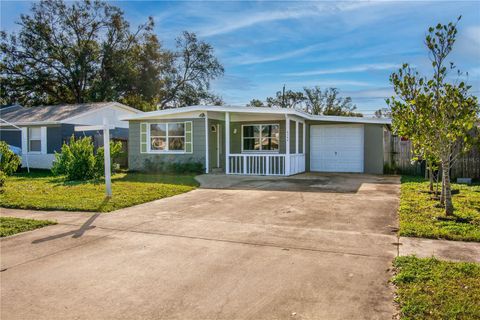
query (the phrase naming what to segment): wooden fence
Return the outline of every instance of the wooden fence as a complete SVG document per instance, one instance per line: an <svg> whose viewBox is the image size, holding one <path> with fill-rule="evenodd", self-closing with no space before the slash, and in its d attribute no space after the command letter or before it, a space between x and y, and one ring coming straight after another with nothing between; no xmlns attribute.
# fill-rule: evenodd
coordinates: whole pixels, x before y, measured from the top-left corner
<svg viewBox="0 0 480 320"><path fill-rule="evenodd" d="M384 158L386 171L394 171L403 174L425 176L425 162L412 161L413 155L411 142L403 139L386 130L384 133ZM451 176L453 179L458 178L469 178L480 179L480 147L476 146L469 153L458 158L454 163L451 169Z"/></svg>

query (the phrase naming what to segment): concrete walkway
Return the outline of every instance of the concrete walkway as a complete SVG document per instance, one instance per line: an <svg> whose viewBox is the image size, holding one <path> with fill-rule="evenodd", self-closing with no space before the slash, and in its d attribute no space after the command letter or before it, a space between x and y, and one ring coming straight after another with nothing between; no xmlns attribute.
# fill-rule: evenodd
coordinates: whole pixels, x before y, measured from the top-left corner
<svg viewBox="0 0 480 320"><path fill-rule="evenodd" d="M475 262L480 263L480 243L476 242L450 241L445 240L427 239L422 238L400 237L399 242L399 255L403 256L408 255L415 255L419 257L431 257L433 256L439 259L454 261L458 261Z"/></svg>

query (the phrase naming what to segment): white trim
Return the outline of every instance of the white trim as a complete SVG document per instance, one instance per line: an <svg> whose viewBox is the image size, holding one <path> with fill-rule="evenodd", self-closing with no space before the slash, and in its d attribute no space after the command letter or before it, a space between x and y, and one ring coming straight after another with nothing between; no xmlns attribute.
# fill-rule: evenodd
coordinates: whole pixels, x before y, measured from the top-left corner
<svg viewBox="0 0 480 320"><path fill-rule="evenodd" d="M225 112L225 172L228 174L230 171L230 165L229 161L230 157L230 114L229 112Z"/></svg>
<svg viewBox="0 0 480 320"><path fill-rule="evenodd" d="M62 122L60 121L45 121L47 122L42 121L38 121L36 122L11 122L11 124L15 124L17 126L40 126L55 125L62 124ZM7 124L0 123L0 127L5 126L10 126Z"/></svg>
<svg viewBox="0 0 480 320"><path fill-rule="evenodd" d="M147 123L147 152L145 153L154 154L188 154L191 153L186 151L186 122L160 122L158 123L154 122L151 122ZM184 139L184 150L168 150L169 137L168 132L169 128L169 124L184 124L184 133L183 137ZM166 137L165 135L166 143L166 150L152 150L151 147L151 125L155 125L158 124L165 124L166 126ZM182 136L171 136L175 138L179 138ZM193 144L192 146L192 153L193 151ZM140 129L140 135L141 133L141 127ZM192 139L193 141L193 137L192 135ZM193 127L192 130L193 132Z"/></svg>
<svg viewBox="0 0 480 320"><path fill-rule="evenodd" d="M280 130L280 124L278 123L254 123L248 124L249 123L241 125L241 153L249 153L247 154L255 153L253 154L261 153L274 154L278 154L280 150L281 137ZM268 126L271 125L277 125L279 130L278 146L278 150L244 150L244 127L247 126ZM262 137L261 132L261 127L260 130L260 148L262 148L261 141ZM247 139L249 138L253 139L256 137L247 137ZM273 137L269 137L267 138L271 138Z"/></svg>
<svg viewBox="0 0 480 320"><path fill-rule="evenodd" d="M216 134L217 140L217 168L219 168L221 167L220 162L220 136L221 138L220 131L220 124L217 124Z"/></svg>
<svg viewBox="0 0 480 320"><path fill-rule="evenodd" d="M291 115L301 117L299 118L316 121L335 122L358 123L387 124L391 124L391 119L385 118L354 117L338 116L312 115L299 110L286 108L252 107L226 106L187 106L189 107L162 110L156 111L146 112L128 117L122 118L119 120L135 120L149 118L158 116L173 115L195 111L206 112L208 111L223 112L248 113L253 114L270 114Z"/></svg>
<svg viewBox="0 0 480 320"><path fill-rule="evenodd" d="M209 174L209 129L208 118L208 114L206 111L205 116L205 138L206 142L205 151L205 165L206 163L205 173Z"/></svg>
<svg viewBox="0 0 480 320"><path fill-rule="evenodd" d="M302 122L303 134L303 139L302 150L302 154L306 154L306 125L305 121Z"/></svg>
<svg viewBox="0 0 480 320"><path fill-rule="evenodd" d="M47 154L47 127L43 126L40 128L41 132L41 154Z"/></svg>
<svg viewBox="0 0 480 320"><path fill-rule="evenodd" d="M83 126L76 126L74 127L74 131L91 131L100 130L104 130L105 127L108 127L109 131L111 129L115 129L115 126L113 125L96 125L88 126L90 125L85 125Z"/></svg>
<svg viewBox="0 0 480 320"><path fill-rule="evenodd" d="M93 109L65 119L59 121L64 122L69 122L76 119L90 114L95 113L101 110L113 107L113 108L117 109L118 108L135 113L136 114L143 113L143 111L127 106L117 102L110 102L99 108L95 108Z"/></svg>
<svg viewBox="0 0 480 320"><path fill-rule="evenodd" d="M22 154L27 154L28 152L28 127L22 127L21 130Z"/></svg>
<svg viewBox="0 0 480 320"><path fill-rule="evenodd" d="M286 128L285 138L286 142L285 141L286 150L285 155L286 153L285 162L285 175L290 175L290 119L287 114L285 114Z"/></svg>
<svg viewBox="0 0 480 320"><path fill-rule="evenodd" d="M299 152L299 121L295 121L295 139L296 139L295 143L296 151L295 153L298 154Z"/></svg>

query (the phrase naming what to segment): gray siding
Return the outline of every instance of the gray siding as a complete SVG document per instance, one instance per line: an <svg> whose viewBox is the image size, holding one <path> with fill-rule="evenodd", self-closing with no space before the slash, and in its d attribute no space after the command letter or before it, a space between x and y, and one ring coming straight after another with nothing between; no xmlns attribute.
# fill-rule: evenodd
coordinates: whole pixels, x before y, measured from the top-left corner
<svg viewBox="0 0 480 320"><path fill-rule="evenodd" d="M364 124L364 173L383 174L384 155L383 150L383 125L375 124Z"/></svg>
<svg viewBox="0 0 480 320"><path fill-rule="evenodd" d="M19 130L1 130L0 128L0 141L4 141L9 145L10 145L21 148L21 131Z"/></svg>
<svg viewBox="0 0 480 320"><path fill-rule="evenodd" d="M290 121L290 153L292 154L296 153L296 125L295 121Z"/></svg>
<svg viewBox="0 0 480 320"><path fill-rule="evenodd" d="M47 153L52 154L56 152L60 152L63 141L62 130L62 126L58 125L60 126L57 126L47 127Z"/></svg>
<svg viewBox="0 0 480 320"><path fill-rule="evenodd" d="M309 172L310 170L310 128L311 124L306 122L305 124L306 126L305 145L305 171Z"/></svg>
<svg viewBox="0 0 480 320"><path fill-rule="evenodd" d="M129 121L128 161L130 170L141 171L146 171L145 162L147 159L152 162L175 162L179 163L192 162L201 162L205 167L205 120L196 118L194 119L148 120L138 121ZM178 122L183 122L186 121L192 121L193 127L192 137L193 141L193 152L186 154L158 154L140 153L140 123L146 122L151 123Z"/></svg>
<svg viewBox="0 0 480 320"><path fill-rule="evenodd" d="M242 125L255 124L280 124L280 134L279 149L279 153L282 154L286 153L286 149L285 136L286 130L285 128L286 124L285 120L270 120L268 121L256 121L234 122L230 123L231 152L229 153L240 154L242 150ZM233 133L236 128L237 133L235 134Z"/></svg>

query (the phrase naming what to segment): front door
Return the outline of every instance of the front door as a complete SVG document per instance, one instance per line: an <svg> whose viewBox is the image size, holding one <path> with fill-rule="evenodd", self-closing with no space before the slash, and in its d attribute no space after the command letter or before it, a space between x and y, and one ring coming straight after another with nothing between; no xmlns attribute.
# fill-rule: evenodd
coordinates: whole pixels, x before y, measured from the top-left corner
<svg viewBox="0 0 480 320"><path fill-rule="evenodd" d="M211 168L220 168L221 166L221 157L220 159L221 151L221 136L220 131L221 129L220 124L212 124L210 127L210 145L211 151L209 152L210 156Z"/></svg>

